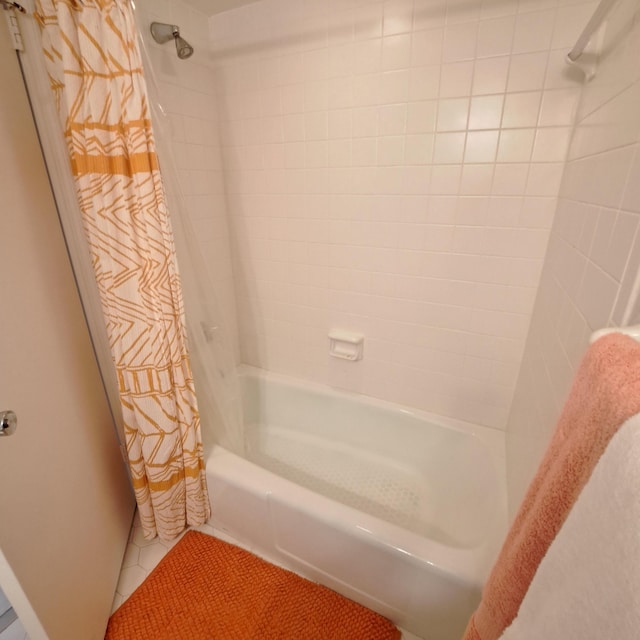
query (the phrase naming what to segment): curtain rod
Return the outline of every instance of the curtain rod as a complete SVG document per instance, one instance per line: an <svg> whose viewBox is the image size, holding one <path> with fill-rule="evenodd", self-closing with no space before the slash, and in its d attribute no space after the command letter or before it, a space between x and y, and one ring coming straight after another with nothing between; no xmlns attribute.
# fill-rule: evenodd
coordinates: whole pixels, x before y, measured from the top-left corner
<svg viewBox="0 0 640 640"><path fill-rule="evenodd" d="M574 46L568 54L569 61L575 62L582 54L593 34L599 27L617 0L601 0L593 15L582 32Z"/></svg>

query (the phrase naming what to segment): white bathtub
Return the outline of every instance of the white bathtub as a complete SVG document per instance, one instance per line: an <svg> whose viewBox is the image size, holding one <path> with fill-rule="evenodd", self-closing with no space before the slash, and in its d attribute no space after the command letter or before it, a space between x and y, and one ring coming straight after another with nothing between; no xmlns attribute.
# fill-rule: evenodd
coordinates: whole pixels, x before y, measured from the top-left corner
<svg viewBox="0 0 640 640"><path fill-rule="evenodd" d="M246 368L241 375L246 429L246 460L218 446L207 457L207 475L213 515L212 525L227 532L255 553L335 590L387 616L398 625L429 640L459 640L507 528L502 433L366 398Z"/></svg>

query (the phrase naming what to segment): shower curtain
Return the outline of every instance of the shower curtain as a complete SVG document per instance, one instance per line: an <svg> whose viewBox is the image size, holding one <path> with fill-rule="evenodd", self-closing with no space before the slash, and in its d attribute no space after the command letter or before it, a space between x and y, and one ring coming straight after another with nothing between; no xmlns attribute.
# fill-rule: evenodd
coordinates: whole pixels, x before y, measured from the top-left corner
<svg viewBox="0 0 640 640"><path fill-rule="evenodd" d="M202 524L210 515L204 468L199 415L187 347L183 303L172 234L157 159L133 14L128 0L36 0L36 16L41 27L46 64L69 151L71 164L117 373L131 475L145 537L173 538L188 525Z"/></svg>

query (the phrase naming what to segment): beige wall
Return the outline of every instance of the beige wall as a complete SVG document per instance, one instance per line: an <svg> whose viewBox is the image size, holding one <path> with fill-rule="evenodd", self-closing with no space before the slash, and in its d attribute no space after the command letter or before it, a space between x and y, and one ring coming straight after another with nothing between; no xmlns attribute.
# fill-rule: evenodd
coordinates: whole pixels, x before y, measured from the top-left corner
<svg viewBox="0 0 640 640"><path fill-rule="evenodd" d="M2 265L0 271L2 365L0 369L0 410L12 409L18 414L19 428L13 436L0 438L0 582L33 638L44 638L35 616L51 639L103 637L133 513L133 497L88 332L47 178L15 54L10 48L4 20L0 20L0 169Z"/></svg>
<svg viewBox="0 0 640 640"><path fill-rule="evenodd" d="M564 66L564 56L593 10L595 2L403 1L264 0L211 18L223 143L225 179L235 261L234 270L242 361L500 429L505 428L554 211L580 87L579 80ZM336 327L365 334L364 361L353 364L329 359L327 333Z"/></svg>
<svg viewBox="0 0 640 640"><path fill-rule="evenodd" d="M510 509L515 510L547 444L591 332L609 325L621 326L640 322L637 287L639 282L640 240L638 235L640 207L640 11L636 0L624 0L616 6L606 29L603 51L595 78L585 86L548 250L507 432Z"/></svg>

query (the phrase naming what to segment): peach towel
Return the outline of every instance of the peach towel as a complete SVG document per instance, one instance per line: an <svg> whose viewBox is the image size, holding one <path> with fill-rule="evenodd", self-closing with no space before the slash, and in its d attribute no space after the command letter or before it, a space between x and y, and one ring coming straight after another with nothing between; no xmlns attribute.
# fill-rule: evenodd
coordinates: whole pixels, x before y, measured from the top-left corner
<svg viewBox="0 0 640 640"><path fill-rule="evenodd" d="M627 419L640 412L640 343L622 334L611 334L597 340L588 350L577 372L572 388L544 457L530 485L492 571L485 585L480 605L469 621L463 640L497 640L515 618L538 567L611 438Z"/></svg>
<svg viewBox="0 0 640 640"><path fill-rule="evenodd" d="M499 640L638 640L640 625L640 509L640 413L625 422L614 435L537 570L514 621L501 636Z"/></svg>

